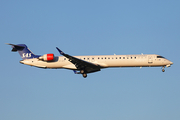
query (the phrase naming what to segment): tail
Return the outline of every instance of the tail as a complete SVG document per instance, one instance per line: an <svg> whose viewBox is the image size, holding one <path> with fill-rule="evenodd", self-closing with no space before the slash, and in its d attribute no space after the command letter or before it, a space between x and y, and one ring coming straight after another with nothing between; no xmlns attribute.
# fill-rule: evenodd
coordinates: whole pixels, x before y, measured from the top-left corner
<svg viewBox="0 0 180 120"><path fill-rule="evenodd" d="M18 52L23 60L26 59L38 58L40 56L38 56L31 52L25 44L20 44L16 45L7 43L5 44L11 45L12 49L12 53L13 52L19 51Z"/></svg>

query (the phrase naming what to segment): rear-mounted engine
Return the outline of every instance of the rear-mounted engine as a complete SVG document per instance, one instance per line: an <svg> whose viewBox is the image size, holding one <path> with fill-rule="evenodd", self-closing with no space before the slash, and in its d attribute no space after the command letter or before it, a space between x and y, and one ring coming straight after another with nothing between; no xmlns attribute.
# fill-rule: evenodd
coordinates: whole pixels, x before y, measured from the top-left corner
<svg viewBox="0 0 180 120"><path fill-rule="evenodd" d="M54 59L54 54L44 54L44 55L39 57L39 60L48 61L53 61Z"/></svg>

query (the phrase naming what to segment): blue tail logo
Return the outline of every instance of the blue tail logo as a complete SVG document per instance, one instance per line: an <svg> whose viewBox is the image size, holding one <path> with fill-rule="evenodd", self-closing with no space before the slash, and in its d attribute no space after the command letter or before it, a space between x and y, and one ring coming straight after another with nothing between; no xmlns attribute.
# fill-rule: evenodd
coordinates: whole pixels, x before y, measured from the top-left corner
<svg viewBox="0 0 180 120"><path fill-rule="evenodd" d="M17 44L19 45L9 44L9 43L7 44L12 46L12 51L14 52L18 51L18 52L23 60L26 59L38 58L40 56L38 56L31 52L25 44Z"/></svg>

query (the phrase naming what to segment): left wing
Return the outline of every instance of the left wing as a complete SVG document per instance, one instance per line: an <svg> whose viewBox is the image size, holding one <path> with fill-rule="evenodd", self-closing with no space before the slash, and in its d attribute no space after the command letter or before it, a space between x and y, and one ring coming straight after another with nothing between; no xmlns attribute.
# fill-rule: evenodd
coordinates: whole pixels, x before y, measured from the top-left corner
<svg viewBox="0 0 180 120"><path fill-rule="evenodd" d="M75 65L78 71L79 69L82 74L84 73L88 73L100 71L101 66L99 65L94 64L90 62L85 61L75 57L71 56L67 54L66 54L57 47L56 48L59 52L59 53L69 59L69 61Z"/></svg>

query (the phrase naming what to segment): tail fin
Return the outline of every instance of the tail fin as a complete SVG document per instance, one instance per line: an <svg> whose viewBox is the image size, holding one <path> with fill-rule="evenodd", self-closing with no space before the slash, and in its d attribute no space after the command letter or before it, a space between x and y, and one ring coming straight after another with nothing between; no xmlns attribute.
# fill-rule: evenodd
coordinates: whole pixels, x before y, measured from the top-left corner
<svg viewBox="0 0 180 120"><path fill-rule="evenodd" d="M26 59L38 58L40 56L38 56L31 52L25 44L20 44L16 45L7 43L5 44L11 45L12 49L12 53L13 52L19 51L18 52L23 60Z"/></svg>

